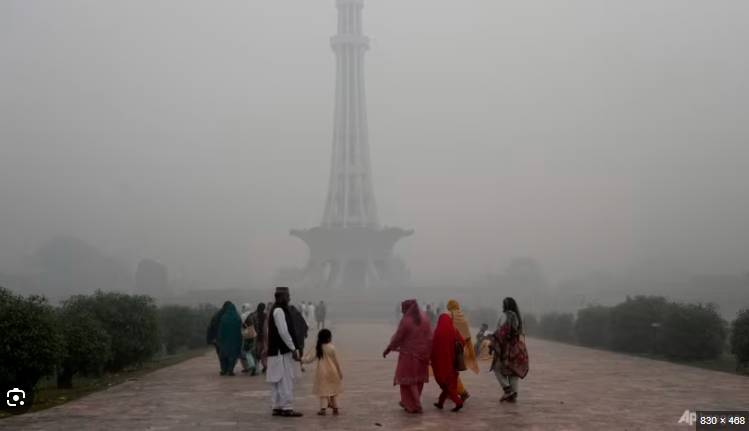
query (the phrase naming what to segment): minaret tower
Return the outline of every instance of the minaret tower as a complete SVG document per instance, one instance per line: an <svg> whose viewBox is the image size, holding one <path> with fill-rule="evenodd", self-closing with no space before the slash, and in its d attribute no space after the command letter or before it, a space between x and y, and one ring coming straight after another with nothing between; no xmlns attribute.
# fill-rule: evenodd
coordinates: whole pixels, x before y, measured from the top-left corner
<svg viewBox="0 0 749 431"><path fill-rule="evenodd" d="M338 35L331 37L331 45L336 56L336 77L334 123L330 177L328 195L326 202L322 225L328 227L340 227L359 226L378 227L377 211L371 178L364 79L364 53L369 47L369 39L362 34L362 0L338 0Z"/></svg>
<svg viewBox="0 0 749 431"><path fill-rule="evenodd" d="M328 191L321 226L305 230L292 230L291 234L306 242L311 252L302 284L330 288L362 288L374 285L392 285L398 282L392 270L392 248L399 239L414 232L397 228L381 228L378 218L370 165L364 76L364 54L369 47L369 39L362 33L362 18L363 0L337 0L338 18L338 33L331 38L331 45L336 57L335 105L331 163Z"/></svg>

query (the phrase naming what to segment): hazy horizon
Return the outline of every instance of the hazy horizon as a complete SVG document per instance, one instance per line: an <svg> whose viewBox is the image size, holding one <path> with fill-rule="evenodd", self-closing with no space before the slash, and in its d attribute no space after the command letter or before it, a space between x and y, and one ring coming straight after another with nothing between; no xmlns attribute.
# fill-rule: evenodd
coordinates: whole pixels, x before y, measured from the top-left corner
<svg viewBox="0 0 749 431"><path fill-rule="evenodd" d="M660 270L736 274L749 272L749 84L748 29L749 3L735 0L716 3L677 0L617 2L475 2L365 0L364 33L373 39L365 59L371 154L375 193L382 224L416 230L395 248L409 266L415 284L459 283L502 270L514 256L531 256L539 261L552 281L600 271ZM278 268L305 265L307 248L288 231L320 224L328 179L333 113L334 58L328 43L336 28L335 2L141 1L122 2L5 0L0 9L0 272L56 235L75 236L134 266L143 257L166 263L172 277L220 286L269 283Z"/></svg>

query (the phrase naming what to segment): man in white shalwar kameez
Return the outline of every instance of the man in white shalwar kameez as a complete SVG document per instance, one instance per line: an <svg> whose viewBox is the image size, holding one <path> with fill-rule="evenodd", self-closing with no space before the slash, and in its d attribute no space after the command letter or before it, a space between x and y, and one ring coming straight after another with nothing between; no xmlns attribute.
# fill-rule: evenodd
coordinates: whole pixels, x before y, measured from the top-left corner
<svg viewBox="0 0 749 431"><path fill-rule="evenodd" d="M275 302L270 313L270 318L268 324L268 348L266 381L271 383L272 407L274 416L293 417L299 417L303 414L293 410L293 381L296 376L294 362L300 360L300 353L294 343L294 329L288 309L290 296L288 287L276 287Z"/></svg>

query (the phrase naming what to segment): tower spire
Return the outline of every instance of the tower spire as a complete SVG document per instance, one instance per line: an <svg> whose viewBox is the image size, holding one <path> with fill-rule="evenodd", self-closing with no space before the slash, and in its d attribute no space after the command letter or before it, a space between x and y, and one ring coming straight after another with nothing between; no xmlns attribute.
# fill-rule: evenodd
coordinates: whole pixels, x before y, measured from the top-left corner
<svg viewBox="0 0 749 431"><path fill-rule="evenodd" d="M371 179L364 76L364 54L369 46L369 39L362 34L362 0L337 0L338 18L338 33L331 38L331 45L336 57L336 70L335 103L331 166L328 192L322 222L323 226L334 227L363 226L379 227L374 191Z"/></svg>

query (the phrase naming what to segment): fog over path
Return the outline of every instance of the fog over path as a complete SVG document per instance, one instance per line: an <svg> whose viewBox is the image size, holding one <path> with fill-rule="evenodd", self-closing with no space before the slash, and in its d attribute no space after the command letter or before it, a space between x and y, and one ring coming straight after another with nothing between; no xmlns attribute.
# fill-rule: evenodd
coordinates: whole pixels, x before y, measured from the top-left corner
<svg viewBox="0 0 749 431"><path fill-rule="evenodd" d="M481 363L481 375L463 374L466 385L472 395L462 412L438 411L431 406L439 391L434 381L426 385L423 399L425 414L415 416L404 413L398 406L398 390L392 383L396 354L382 360L381 353L395 327L391 324L345 324L332 322L333 340L342 359L345 391L340 400L341 417L317 417L318 401L311 393L315 366L311 365L296 386L296 408L306 414L300 419L270 417L270 389L262 377L219 377L217 361L213 352L52 409L0 421L2 430L117 430L342 429L391 429L448 430L541 429L694 429L677 422L686 409L749 409L749 379L729 374L534 339L528 340L532 368L527 379L521 382L520 401L514 405L499 405L500 389L493 375L487 372L488 363ZM315 338L309 338L307 344L310 349Z"/></svg>

